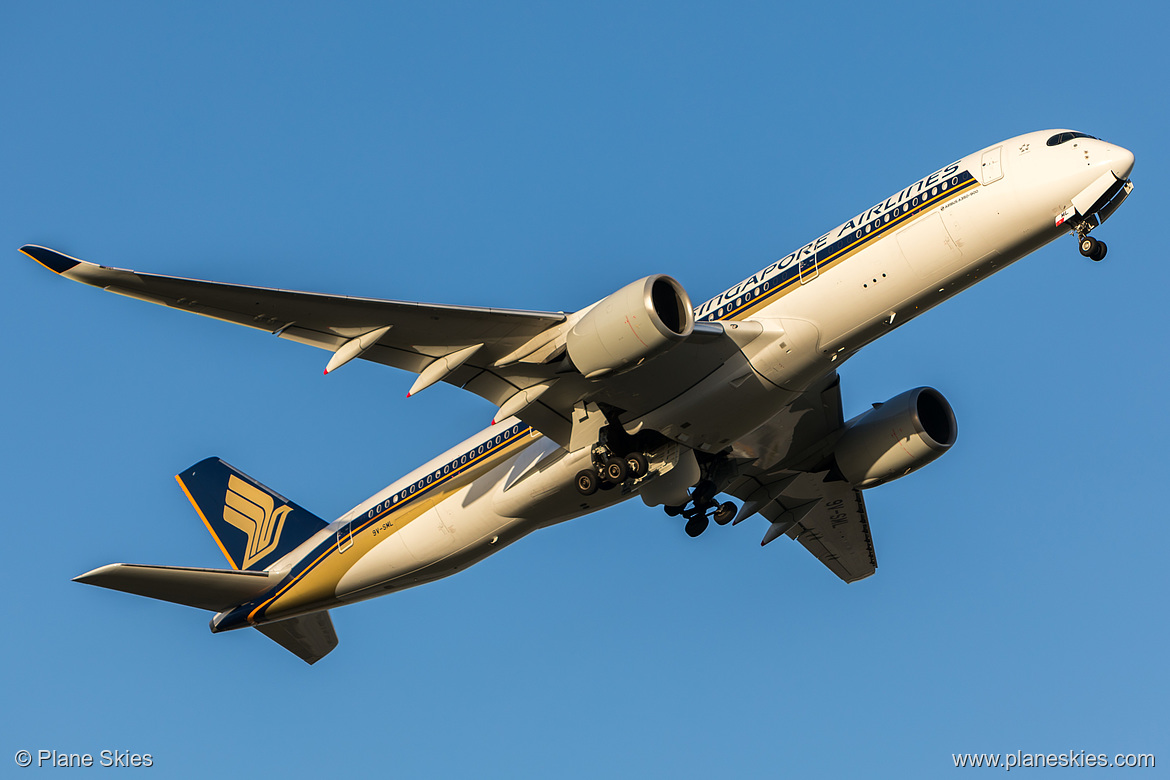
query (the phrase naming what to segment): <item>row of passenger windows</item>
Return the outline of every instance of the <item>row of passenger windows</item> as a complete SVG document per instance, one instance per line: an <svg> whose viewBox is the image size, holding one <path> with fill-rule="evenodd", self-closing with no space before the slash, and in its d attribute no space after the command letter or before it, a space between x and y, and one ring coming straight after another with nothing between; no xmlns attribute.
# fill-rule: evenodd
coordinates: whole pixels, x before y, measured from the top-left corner
<svg viewBox="0 0 1170 780"><path fill-rule="evenodd" d="M476 448L449 463L395 495L367 511L367 518L371 519L385 511L400 500L404 500L411 495L463 465L518 435L521 431L521 424L515 424L508 429L481 444Z"/></svg>

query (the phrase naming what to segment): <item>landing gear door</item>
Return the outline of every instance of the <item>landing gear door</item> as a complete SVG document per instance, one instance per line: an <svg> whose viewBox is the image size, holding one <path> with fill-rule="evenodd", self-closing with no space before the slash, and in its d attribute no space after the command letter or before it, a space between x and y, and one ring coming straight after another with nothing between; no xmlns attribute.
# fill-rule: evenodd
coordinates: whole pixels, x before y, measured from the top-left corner
<svg viewBox="0 0 1170 780"><path fill-rule="evenodd" d="M1097 215L1101 224L1106 221L1129 195L1132 191L1134 186L1131 181L1126 181L1117 195L1099 210Z"/></svg>
<svg viewBox="0 0 1170 780"><path fill-rule="evenodd" d="M983 185L987 185L1002 178L1003 177L1002 164L1002 146L998 146L983 153L980 171L980 180Z"/></svg>

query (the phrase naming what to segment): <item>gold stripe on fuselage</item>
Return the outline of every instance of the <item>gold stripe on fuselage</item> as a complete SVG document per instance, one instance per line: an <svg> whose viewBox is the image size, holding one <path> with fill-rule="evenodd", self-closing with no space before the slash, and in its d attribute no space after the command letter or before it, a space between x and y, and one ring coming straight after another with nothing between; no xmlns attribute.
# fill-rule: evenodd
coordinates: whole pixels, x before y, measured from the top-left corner
<svg viewBox="0 0 1170 780"><path fill-rule="evenodd" d="M520 432L422 489L427 495L414 497L405 505L394 506L369 518L361 518L362 527L352 531L352 543L341 552L335 535L333 542L306 569L286 583L272 596L250 612L247 618L251 621L262 612L280 612L302 608L311 604L332 602L335 596L337 584L344 575L362 556L391 535L398 532L441 502L527 447L539 438L529 435L530 428L523 427ZM388 518L393 518L393 526L376 535L371 530Z"/></svg>

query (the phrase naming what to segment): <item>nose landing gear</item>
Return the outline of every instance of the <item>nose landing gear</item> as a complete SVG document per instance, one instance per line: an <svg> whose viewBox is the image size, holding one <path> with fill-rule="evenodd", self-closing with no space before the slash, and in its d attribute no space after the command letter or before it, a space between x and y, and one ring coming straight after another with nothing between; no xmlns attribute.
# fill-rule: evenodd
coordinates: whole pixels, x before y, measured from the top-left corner
<svg viewBox="0 0 1170 780"><path fill-rule="evenodd" d="M1073 227L1078 237L1079 250L1082 255L1094 261L1100 261L1106 256L1107 246L1104 242L1089 236L1089 232L1100 223L1095 216L1076 222Z"/></svg>
<svg viewBox="0 0 1170 780"><path fill-rule="evenodd" d="M1086 235L1080 238L1079 243L1079 250L1082 255L1095 261L1099 261L1103 259L1107 252L1107 245L1103 242Z"/></svg>

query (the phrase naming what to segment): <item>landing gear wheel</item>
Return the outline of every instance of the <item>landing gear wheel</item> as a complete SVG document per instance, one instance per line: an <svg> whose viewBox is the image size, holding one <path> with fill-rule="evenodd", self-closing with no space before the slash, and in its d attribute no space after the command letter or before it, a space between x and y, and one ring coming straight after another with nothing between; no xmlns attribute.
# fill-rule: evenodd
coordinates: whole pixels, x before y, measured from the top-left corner
<svg viewBox="0 0 1170 780"><path fill-rule="evenodd" d="M736 506L730 502L725 502L719 506L712 516L712 519L719 525L725 525L733 519L737 510Z"/></svg>
<svg viewBox="0 0 1170 780"><path fill-rule="evenodd" d="M647 473L648 469L648 462L646 457L642 453L635 452L628 454L625 458L625 463L627 467L629 477L634 478L640 477Z"/></svg>
<svg viewBox="0 0 1170 780"><path fill-rule="evenodd" d="M707 528L709 524L709 520L707 516L703 515L699 515L688 520L685 526L685 531L690 537L695 538L702 534Z"/></svg>
<svg viewBox="0 0 1170 780"><path fill-rule="evenodd" d="M1100 242L1089 236L1082 236L1079 241L1079 250L1082 255L1089 258L1098 259L1093 256L1099 251Z"/></svg>
<svg viewBox="0 0 1170 780"><path fill-rule="evenodd" d="M1107 245L1102 241L1097 241L1097 250L1089 257L1094 261L1099 262L1106 256L1107 250Z"/></svg>
<svg viewBox="0 0 1170 780"><path fill-rule="evenodd" d="M674 506L666 505L668 506L664 506L664 511L667 515L671 517L675 517L681 515L685 507L680 505Z"/></svg>
<svg viewBox="0 0 1170 780"><path fill-rule="evenodd" d="M596 475L591 470L583 470L578 473L575 478L575 482L578 492L585 496L591 495L596 492L599 486L599 481Z"/></svg>
<svg viewBox="0 0 1170 780"><path fill-rule="evenodd" d="M601 473L602 478L612 483L619 484L625 481L628 475L628 469L625 460L616 458L608 461L602 466Z"/></svg>

